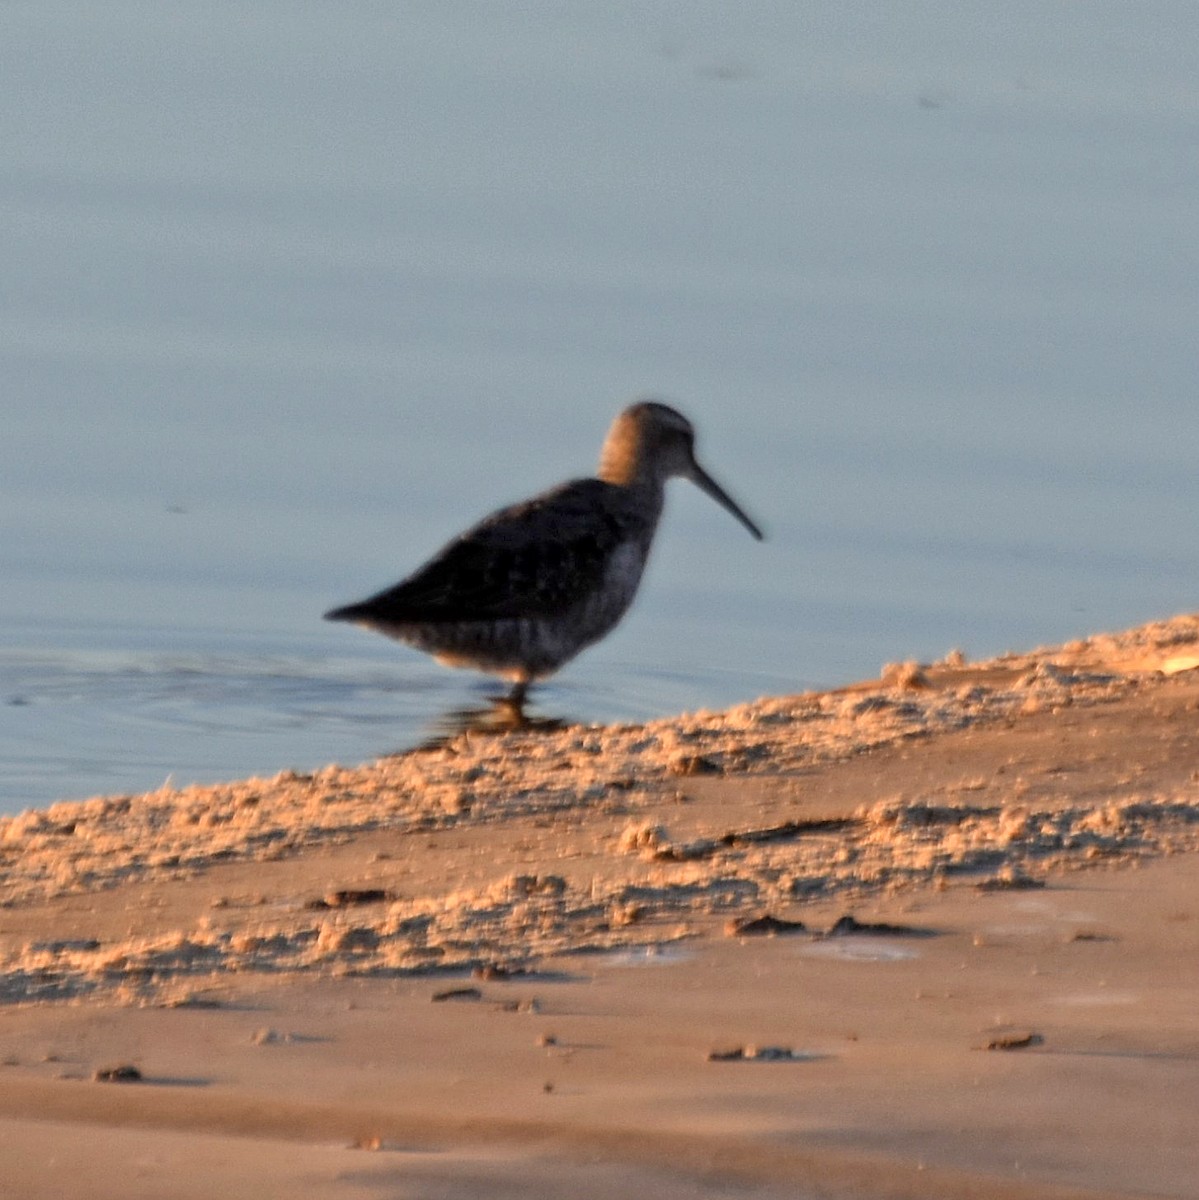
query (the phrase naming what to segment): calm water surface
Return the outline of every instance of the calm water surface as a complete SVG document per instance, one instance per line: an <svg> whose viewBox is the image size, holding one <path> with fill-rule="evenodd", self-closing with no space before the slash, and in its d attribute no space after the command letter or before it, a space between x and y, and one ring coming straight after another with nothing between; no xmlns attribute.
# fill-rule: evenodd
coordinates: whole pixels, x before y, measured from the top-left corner
<svg viewBox="0 0 1199 1200"><path fill-rule="evenodd" d="M88 795L371 758L430 737L454 711L484 704L491 685L358 630L321 623L320 612L396 580L483 512L592 467L610 417L635 395L663 395L695 418L703 461L769 532L761 545L694 488L677 482L641 597L623 627L537 692L539 714L583 720L639 719L869 676L886 660L1022 648L1197 607L1195 404L1199 173L1199 7L1189 4L1055 6L916 3L873 7L715 4L242 6L116 3L90 8L47 1L3 13L0 209L6 237L0 328L0 811Z"/></svg>

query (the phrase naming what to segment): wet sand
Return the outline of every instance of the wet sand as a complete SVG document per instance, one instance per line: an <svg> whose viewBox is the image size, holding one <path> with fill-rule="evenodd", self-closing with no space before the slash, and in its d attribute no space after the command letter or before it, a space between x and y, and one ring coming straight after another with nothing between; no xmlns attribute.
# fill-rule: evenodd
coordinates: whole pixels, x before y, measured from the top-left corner
<svg viewBox="0 0 1199 1200"><path fill-rule="evenodd" d="M1199 1163L1192 1132L1199 1105L1199 791L1199 618L1184 618L984 663L895 664L873 682L643 725L459 737L443 747L356 767L54 806L0 822L0 1165L12 1196L711 1196L1004 1197L1192 1196ZM126 1065L141 1078L104 1082L96 1073Z"/></svg>

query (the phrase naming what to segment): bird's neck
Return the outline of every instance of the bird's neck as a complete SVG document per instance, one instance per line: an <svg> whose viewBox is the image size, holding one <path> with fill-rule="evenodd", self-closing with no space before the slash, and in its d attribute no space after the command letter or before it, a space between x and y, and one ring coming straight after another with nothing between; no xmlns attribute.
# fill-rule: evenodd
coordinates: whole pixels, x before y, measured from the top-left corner
<svg viewBox="0 0 1199 1200"><path fill-rule="evenodd" d="M652 490L661 493L665 480L657 466L654 456L646 453L641 432L632 421L618 419L604 443L600 458L598 477L605 482L621 487Z"/></svg>

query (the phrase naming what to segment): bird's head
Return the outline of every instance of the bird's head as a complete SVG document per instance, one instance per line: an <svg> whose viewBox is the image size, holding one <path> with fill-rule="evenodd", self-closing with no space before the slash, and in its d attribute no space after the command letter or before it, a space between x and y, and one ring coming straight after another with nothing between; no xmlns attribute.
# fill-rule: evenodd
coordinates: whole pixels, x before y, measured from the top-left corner
<svg viewBox="0 0 1199 1200"><path fill-rule="evenodd" d="M759 528L699 464L694 454L695 431L690 421L674 408L656 401L641 401L625 409L615 420L608 434L601 454L599 478L621 486L644 486L661 487L669 477L676 476L689 479L730 512L759 540L763 537Z"/></svg>

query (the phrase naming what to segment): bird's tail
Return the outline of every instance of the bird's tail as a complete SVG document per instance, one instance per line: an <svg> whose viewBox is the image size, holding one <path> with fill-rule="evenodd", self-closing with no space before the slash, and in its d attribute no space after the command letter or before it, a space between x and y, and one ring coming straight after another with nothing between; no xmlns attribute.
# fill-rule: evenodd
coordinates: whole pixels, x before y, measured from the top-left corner
<svg viewBox="0 0 1199 1200"><path fill-rule="evenodd" d="M367 605L357 603L330 610L323 614L323 619L331 621L339 621L352 622L360 620L367 615Z"/></svg>

